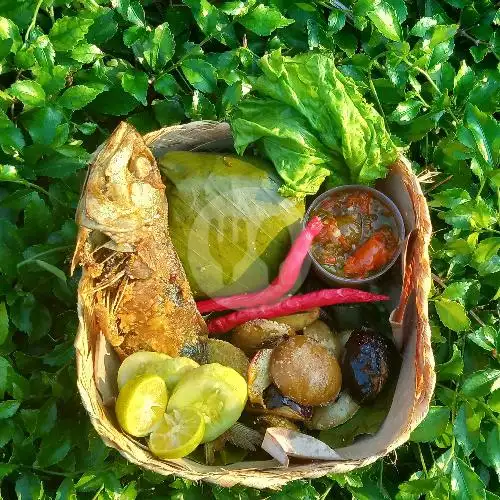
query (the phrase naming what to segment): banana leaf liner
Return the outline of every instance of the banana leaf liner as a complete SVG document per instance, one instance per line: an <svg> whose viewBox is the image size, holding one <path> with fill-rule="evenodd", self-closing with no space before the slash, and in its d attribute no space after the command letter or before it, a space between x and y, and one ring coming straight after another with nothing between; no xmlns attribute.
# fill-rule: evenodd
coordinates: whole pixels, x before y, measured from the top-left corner
<svg viewBox="0 0 500 500"><path fill-rule="evenodd" d="M251 487L276 489L293 480L316 478L332 473L341 473L365 466L388 454L407 441L411 432L427 414L435 383L434 359L432 350L427 301L431 282L431 275L428 248L432 230L427 204L419 183L406 158L402 157L390 167L389 175L376 186L393 200L401 211L407 235L401 261L402 285L400 293L393 301L393 310L390 319L396 343L402 354L402 364L392 403L386 418L376 434L358 439L354 444L333 450L325 445L316 449L299 436L268 432L264 440L275 459L237 463L226 466L207 466L189 459L161 460L154 457L144 445L121 431L115 419L113 403L117 393L116 380L119 359L110 343L104 337L96 308L96 270L84 262L78 293L79 329L75 340L78 388L84 406L96 431L107 445L116 449L129 461L141 467L163 475L174 474L190 480L201 480L227 487L239 484ZM149 159L149 176L160 179L157 167L149 152L157 158L171 150L194 151L233 151L233 142L228 124L206 121L201 121L161 129L144 136L143 155ZM188 349L197 344L202 345L206 334L194 308L194 302L188 293L180 306L193 326ZM81 259L82 247L91 230L104 229L95 226L90 229L85 216L85 203L81 202L77 214L80 230L73 266ZM112 248L117 256L124 255L132 258L141 250L130 241L130 235L145 228L136 227ZM82 194L82 201L90 192L92 171L95 167L95 161L89 169L89 175ZM178 268L180 284L185 280L181 266L174 262ZM176 345L174 350L181 353L184 347ZM103 149L102 145L94 156L94 160ZM163 203L152 197L150 203ZM158 192L163 192L159 179ZM133 204L133 195L128 201Z"/></svg>

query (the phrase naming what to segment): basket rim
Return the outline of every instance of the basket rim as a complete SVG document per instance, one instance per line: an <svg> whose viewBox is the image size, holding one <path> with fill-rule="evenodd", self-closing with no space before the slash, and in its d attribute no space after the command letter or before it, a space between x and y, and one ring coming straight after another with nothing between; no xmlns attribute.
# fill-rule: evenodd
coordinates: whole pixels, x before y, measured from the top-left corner
<svg viewBox="0 0 500 500"><path fill-rule="evenodd" d="M193 480L201 480L224 486L239 484L260 488L277 488L294 479L316 478L332 472L344 472L370 464L404 443L411 432L427 413L435 384L434 361L430 340L430 329L427 311L427 299L430 287L430 272L428 248L432 230L428 208L418 180L405 157L400 156L395 165L411 198L415 215L415 240L412 253L413 274L410 278L405 276L400 304L393 314L402 321L408 298L414 294L417 319L416 328L416 342L420 342L420 350L416 350L415 365L421 364L420 374L416 373L414 400L409 423L397 440L380 453L366 458L335 461L312 462L307 464L292 464L286 468L281 467L238 469L228 466L207 466L186 459L165 461L161 460L162 468L152 467L150 463L156 460L145 459L145 454L130 438L124 438L134 444L126 450L121 443L116 442L112 431L103 425L104 412L93 376L93 349L89 344L84 313L84 299L78 293L78 307L79 325L75 343L77 371L77 386L84 406L96 431L107 445L116 449L128 460L139 466L164 474L174 474ZM226 122L200 121L159 129L143 136L146 143L157 157L165 146L157 142L172 137L175 145L177 134L194 133L193 143L202 140L200 148L219 141L233 142L229 127ZM216 136L212 141L204 139L207 134ZM114 433L124 437L120 431L114 428Z"/></svg>

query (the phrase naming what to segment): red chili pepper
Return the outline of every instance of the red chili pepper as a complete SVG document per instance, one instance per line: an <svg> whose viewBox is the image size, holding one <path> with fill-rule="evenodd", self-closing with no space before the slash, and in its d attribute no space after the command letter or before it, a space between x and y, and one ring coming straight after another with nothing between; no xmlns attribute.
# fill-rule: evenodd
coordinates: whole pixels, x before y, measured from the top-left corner
<svg viewBox="0 0 500 500"><path fill-rule="evenodd" d="M255 319L265 319L292 314L313 308L338 304L369 302L389 300L388 296L375 294L355 289L345 288L340 289L325 289L301 295L293 296L274 304L250 308L228 314L228 315L213 319L207 322L208 330L211 334L225 333L237 326L248 321Z"/></svg>
<svg viewBox="0 0 500 500"><path fill-rule="evenodd" d="M319 217L313 217L291 246L290 250L282 264L277 278L266 288L258 292L252 293L247 293L225 297L209 299L197 302L198 309L201 314L217 311L221 311L229 309L238 309L256 306L275 302L288 293L298 279L302 265L306 257L314 239L321 231L323 224Z"/></svg>
<svg viewBox="0 0 500 500"><path fill-rule="evenodd" d="M394 252L387 247L393 243L394 237L389 229L383 228L376 232L348 258L344 266L344 272L346 276L364 277L371 272L381 268L389 261Z"/></svg>

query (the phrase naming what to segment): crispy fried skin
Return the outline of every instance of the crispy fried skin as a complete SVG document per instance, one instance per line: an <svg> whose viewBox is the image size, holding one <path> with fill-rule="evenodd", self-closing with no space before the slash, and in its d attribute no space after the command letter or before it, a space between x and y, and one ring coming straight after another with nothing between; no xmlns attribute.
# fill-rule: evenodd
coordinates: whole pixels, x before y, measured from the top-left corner
<svg viewBox="0 0 500 500"><path fill-rule="evenodd" d="M142 138L132 126L122 122L98 153L90 167L77 213L77 222L80 227L72 268L79 264L85 269L79 286L86 297L98 326L122 359L138 350L148 350L166 353L172 356L186 355L203 362L206 356L206 325L196 308L186 276L168 233L168 211L164 188L155 160Z"/></svg>

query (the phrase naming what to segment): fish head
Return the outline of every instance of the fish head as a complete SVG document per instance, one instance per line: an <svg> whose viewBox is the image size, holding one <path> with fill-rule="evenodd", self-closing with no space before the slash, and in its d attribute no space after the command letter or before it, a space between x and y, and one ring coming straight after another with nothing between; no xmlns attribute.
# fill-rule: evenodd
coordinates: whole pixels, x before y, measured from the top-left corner
<svg viewBox="0 0 500 500"><path fill-rule="evenodd" d="M164 191L165 187L161 179L154 157L138 132L129 124L122 122L97 152L88 172L86 181L77 211L76 221L82 227L103 233L111 240L107 247L122 251L133 251L142 234L143 230L159 217L159 212L167 209Z"/></svg>

